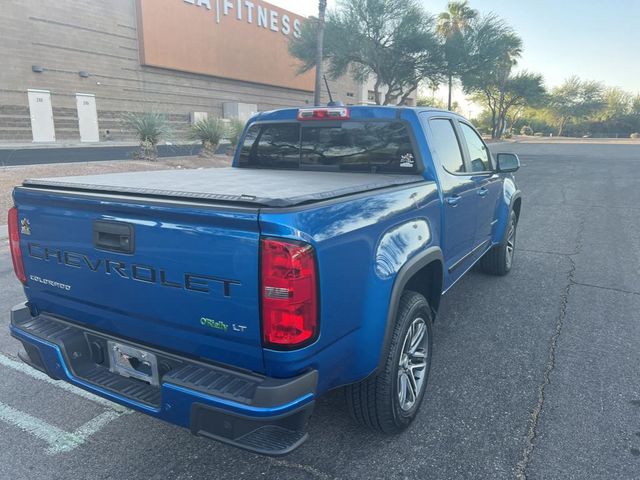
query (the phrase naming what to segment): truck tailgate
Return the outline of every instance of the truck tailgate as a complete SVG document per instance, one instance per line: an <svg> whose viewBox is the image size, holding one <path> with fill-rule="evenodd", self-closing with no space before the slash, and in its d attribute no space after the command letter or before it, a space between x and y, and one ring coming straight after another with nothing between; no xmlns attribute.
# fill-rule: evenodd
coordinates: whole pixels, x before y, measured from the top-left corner
<svg viewBox="0 0 640 480"><path fill-rule="evenodd" d="M259 226L257 210L137 201L24 188L17 188L14 195L23 229L21 243L27 277L27 298L36 309L116 336L195 358L230 364L257 372L264 371L259 318L258 281Z"/></svg>

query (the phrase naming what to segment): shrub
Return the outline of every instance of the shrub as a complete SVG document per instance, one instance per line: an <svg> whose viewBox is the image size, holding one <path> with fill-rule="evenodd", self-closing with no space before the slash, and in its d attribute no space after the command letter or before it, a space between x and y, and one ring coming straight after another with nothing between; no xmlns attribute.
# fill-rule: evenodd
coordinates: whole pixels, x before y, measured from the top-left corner
<svg viewBox="0 0 640 480"><path fill-rule="evenodd" d="M134 131L140 143L140 158L154 161L157 157L157 145L161 139L169 134L169 126L166 117L162 114L150 112L142 113L128 113L124 115L124 121L126 125Z"/></svg>
<svg viewBox="0 0 640 480"><path fill-rule="evenodd" d="M532 136L534 133L533 129L530 126L526 125L521 128L520 133L522 135L528 136Z"/></svg>
<svg viewBox="0 0 640 480"><path fill-rule="evenodd" d="M236 148L238 144L246 123L239 119L232 119L229 125L227 138L230 142L232 149Z"/></svg>
<svg viewBox="0 0 640 480"><path fill-rule="evenodd" d="M640 139L640 133L635 132L637 133L632 133L630 136L631 139Z"/></svg>
<svg viewBox="0 0 640 480"><path fill-rule="evenodd" d="M189 135L192 140L199 140L202 144L203 147L201 155L206 157L210 157L214 155L220 142L227 135L227 127L225 123L222 119L215 118L201 119L193 125L191 127Z"/></svg>

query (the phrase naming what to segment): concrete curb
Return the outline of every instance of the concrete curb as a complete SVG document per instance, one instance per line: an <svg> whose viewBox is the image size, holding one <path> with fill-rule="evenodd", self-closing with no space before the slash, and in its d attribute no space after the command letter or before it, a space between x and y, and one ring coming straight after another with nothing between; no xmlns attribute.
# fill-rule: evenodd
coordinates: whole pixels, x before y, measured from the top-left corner
<svg viewBox="0 0 640 480"><path fill-rule="evenodd" d="M57 149L94 148L98 149L103 148L123 147L132 148L138 148L139 142L127 142L103 141L96 143L66 143L62 142L58 143L0 143L0 150L36 150ZM200 145L199 142L194 142L183 140L166 143L160 143L158 147L187 147L192 146L196 147ZM230 143L228 139L222 139L219 145L229 145Z"/></svg>
<svg viewBox="0 0 640 480"><path fill-rule="evenodd" d="M7 240L8 238L8 226L6 225L0 225L0 241Z"/></svg>
<svg viewBox="0 0 640 480"><path fill-rule="evenodd" d="M58 149L81 148L97 148L120 147L135 147L139 144L135 142L111 142L89 143L67 143L62 142L58 143L0 143L0 150L23 150Z"/></svg>

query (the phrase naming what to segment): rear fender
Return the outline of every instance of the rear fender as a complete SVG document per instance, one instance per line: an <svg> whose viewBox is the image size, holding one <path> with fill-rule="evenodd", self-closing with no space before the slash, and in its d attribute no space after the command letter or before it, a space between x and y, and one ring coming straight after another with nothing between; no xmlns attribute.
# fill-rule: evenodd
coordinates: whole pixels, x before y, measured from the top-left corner
<svg viewBox="0 0 640 480"><path fill-rule="evenodd" d="M444 262L442 250L437 246L433 246L428 248L422 253L412 258L403 265L396 277L393 286L390 299L384 335L377 367L377 371L380 371L384 366L390 347L394 327L401 296L409 282L419 271L435 262L440 264L440 271ZM435 305L430 305L434 312L437 310L438 305L437 301ZM441 281L440 285L442 285L443 278Z"/></svg>
<svg viewBox="0 0 640 480"><path fill-rule="evenodd" d="M497 213L497 223L494 230L493 243L496 244L501 243L505 237L510 215L510 212L516 208L516 203L521 201L521 191L517 189L515 183L512 178L508 177L504 179L503 190L500 200Z"/></svg>

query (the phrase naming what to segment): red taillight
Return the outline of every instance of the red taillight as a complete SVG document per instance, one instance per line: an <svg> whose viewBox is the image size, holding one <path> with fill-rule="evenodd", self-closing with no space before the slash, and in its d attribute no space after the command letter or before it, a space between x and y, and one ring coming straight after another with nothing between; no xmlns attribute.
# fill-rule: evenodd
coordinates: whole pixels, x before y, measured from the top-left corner
<svg viewBox="0 0 640 480"><path fill-rule="evenodd" d="M300 348L312 342L318 335L318 306L316 261L313 248L309 244L295 243L272 239L261 239L261 279L263 343L265 347L280 349Z"/></svg>
<svg viewBox="0 0 640 480"><path fill-rule="evenodd" d="M26 283L26 278L23 261L22 254L20 247L20 234L18 216L18 210L14 207L9 210L8 217L8 225L10 248L15 273L17 277L22 283Z"/></svg>
<svg viewBox="0 0 640 480"><path fill-rule="evenodd" d="M300 109L298 112L298 120L350 120L350 109L341 107L339 108L320 108Z"/></svg>

